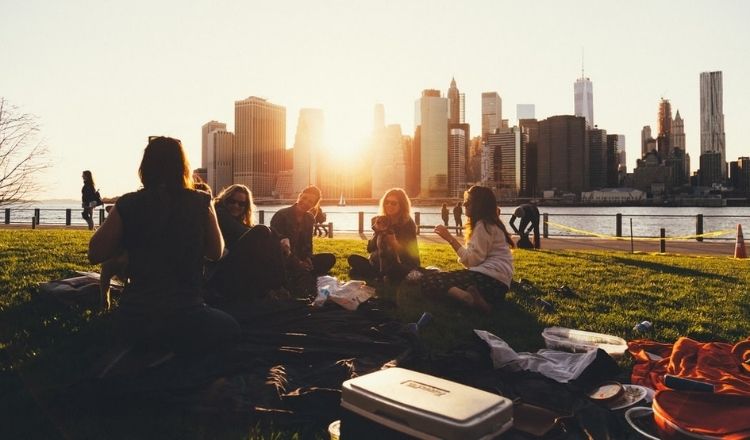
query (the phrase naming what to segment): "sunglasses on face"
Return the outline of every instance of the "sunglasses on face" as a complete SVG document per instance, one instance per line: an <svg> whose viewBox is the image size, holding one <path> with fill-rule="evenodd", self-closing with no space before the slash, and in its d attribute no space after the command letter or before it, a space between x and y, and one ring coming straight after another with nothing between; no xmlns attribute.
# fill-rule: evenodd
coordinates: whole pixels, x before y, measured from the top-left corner
<svg viewBox="0 0 750 440"><path fill-rule="evenodd" d="M384 205L389 206L387 205L394 206L398 206L399 204L400 203L396 200L385 200L384 203Z"/></svg>
<svg viewBox="0 0 750 440"><path fill-rule="evenodd" d="M232 205L236 205L241 207L245 207L247 206L247 202L245 201L241 201L234 199L230 198L225 201L226 204L231 206Z"/></svg>

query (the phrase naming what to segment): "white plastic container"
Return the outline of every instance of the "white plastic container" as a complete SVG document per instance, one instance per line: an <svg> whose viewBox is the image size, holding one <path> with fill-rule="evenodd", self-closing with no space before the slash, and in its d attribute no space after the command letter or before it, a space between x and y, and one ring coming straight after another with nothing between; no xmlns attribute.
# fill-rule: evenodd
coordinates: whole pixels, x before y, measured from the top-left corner
<svg viewBox="0 0 750 440"><path fill-rule="evenodd" d="M574 352L586 352L590 350L598 348L602 349L614 358L620 358L627 350L627 343L624 339L610 335L566 328L564 327L550 327L545 329L542 333L547 348L556 350Z"/></svg>
<svg viewBox="0 0 750 440"><path fill-rule="evenodd" d="M507 398L440 378L400 368L390 368L343 382L342 388L342 408L358 416L354 422L351 417L342 419L341 434L350 433L352 438L375 438L376 429L387 429L394 433L424 439L491 439L511 428L513 423L513 403ZM348 423L358 425L349 427Z"/></svg>

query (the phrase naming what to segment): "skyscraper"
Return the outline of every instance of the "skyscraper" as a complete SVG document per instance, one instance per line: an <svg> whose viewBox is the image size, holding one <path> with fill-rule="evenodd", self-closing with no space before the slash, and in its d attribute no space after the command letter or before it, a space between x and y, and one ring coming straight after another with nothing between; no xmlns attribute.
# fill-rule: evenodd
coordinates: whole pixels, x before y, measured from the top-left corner
<svg viewBox="0 0 750 440"><path fill-rule="evenodd" d="M459 92L458 87L457 89L455 78L452 78L449 90L447 96L449 100L449 124L455 124L464 123L465 119L465 95Z"/></svg>
<svg viewBox="0 0 750 440"><path fill-rule="evenodd" d="M671 143L671 149L679 148L683 151L686 151L685 140L684 122L680 115L679 110L677 110L675 117L672 122Z"/></svg>
<svg viewBox="0 0 750 440"><path fill-rule="evenodd" d="M244 100L235 101L235 145L233 157L233 182L247 185L256 197L269 197L273 195L274 184L278 174L283 168L283 161L286 142L286 111L285 107L271 103L262 98L252 96Z"/></svg>
<svg viewBox="0 0 750 440"><path fill-rule="evenodd" d="M324 147L324 113L322 109L306 108L300 110L295 139L293 158L293 194L299 194L306 186L318 184L318 166L320 155Z"/></svg>
<svg viewBox="0 0 750 440"><path fill-rule="evenodd" d="M208 145L208 137L209 133L215 130L226 130L226 124L213 120L208 122L202 126L202 133L201 156L201 168L208 168L208 153L207 149Z"/></svg>
<svg viewBox="0 0 750 440"><path fill-rule="evenodd" d="M537 151L537 192L554 189L563 192L569 192L578 193L589 190L589 147L585 131L586 123L585 118L568 115L553 116L539 122L539 129Z"/></svg>
<svg viewBox="0 0 750 440"><path fill-rule="evenodd" d="M700 77L700 147L701 155L710 152L716 152L720 153L720 163L722 170L722 176L726 177L725 137L724 126L722 71L715 71L713 72L701 72Z"/></svg>
<svg viewBox="0 0 750 440"><path fill-rule="evenodd" d="M577 79L574 85L574 96L575 116L584 117L587 128L594 128L593 97L593 85L589 78L584 77L583 70L581 78Z"/></svg>
<svg viewBox="0 0 750 440"><path fill-rule="evenodd" d="M608 149L607 134L606 130L595 128L587 131L589 142L589 186L593 189L601 189L607 187L608 179L608 168L607 164L608 160Z"/></svg>
<svg viewBox="0 0 750 440"><path fill-rule="evenodd" d="M502 121L502 100L497 92L484 92L482 95L482 137L484 140L488 133L492 133L501 127Z"/></svg>
<svg viewBox="0 0 750 440"><path fill-rule="evenodd" d="M448 191L448 99L440 97L440 92L436 90L424 90L421 97L415 103L415 126L417 130L415 137L415 146L418 152L420 164L419 173L419 197L447 197Z"/></svg>
<svg viewBox="0 0 750 440"><path fill-rule="evenodd" d="M641 135L641 158L645 157L647 153L648 153L652 150L651 146L650 148L651 142L655 140L652 138L651 127L647 125L642 128Z"/></svg>
<svg viewBox="0 0 750 440"><path fill-rule="evenodd" d="M217 129L208 133L207 146L207 182L215 195L223 189L233 183L233 164L234 134L223 129Z"/></svg>
<svg viewBox="0 0 750 440"><path fill-rule="evenodd" d="M403 138L400 125L395 124L384 126L385 112L382 104L376 104L374 111L374 122L372 138L373 155L371 165L371 193L373 197L379 197L389 189L394 187L405 188L406 184L405 156Z"/></svg>
<svg viewBox="0 0 750 440"><path fill-rule="evenodd" d="M491 166L493 175L491 180L499 192L501 197L506 198L517 197L521 187L521 153L522 141L527 138L522 136L522 130L518 127L500 129L495 134L488 134L487 139L487 144L492 152Z"/></svg>
<svg viewBox="0 0 750 440"><path fill-rule="evenodd" d="M663 98L659 102L658 119L658 129L657 142L660 158L665 161L670 156L671 148L671 131L672 122L671 105L669 101Z"/></svg>
<svg viewBox="0 0 750 440"><path fill-rule="evenodd" d="M463 128L451 128L449 132L448 157L448 196L453 197L461 197L466 186L466 151L468 134Z"/></svg>
<svg viewBox="0 0 750 440"><path fill-rule="evenodd" d="M517 107L517 120L528 119L535 119L535 104L517 104L516 109Z"/></svg>

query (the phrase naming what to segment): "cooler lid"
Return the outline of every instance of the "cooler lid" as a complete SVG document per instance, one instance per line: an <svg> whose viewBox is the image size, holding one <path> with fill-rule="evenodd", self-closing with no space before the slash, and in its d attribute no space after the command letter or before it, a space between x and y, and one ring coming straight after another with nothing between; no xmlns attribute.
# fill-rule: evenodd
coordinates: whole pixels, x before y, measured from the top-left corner
<svg viewBox="0 0 750 440"><path fill-rule="evenodd" d="M414 371L395 367L366 375L344 382L344 397L345 401L347 388L360 395L364 394L378 400L387 400L426 413L430 413L462 423L467 421L491 410L496 410L500 407L513 405L510 401L504 397L454 382Z"/></svg>

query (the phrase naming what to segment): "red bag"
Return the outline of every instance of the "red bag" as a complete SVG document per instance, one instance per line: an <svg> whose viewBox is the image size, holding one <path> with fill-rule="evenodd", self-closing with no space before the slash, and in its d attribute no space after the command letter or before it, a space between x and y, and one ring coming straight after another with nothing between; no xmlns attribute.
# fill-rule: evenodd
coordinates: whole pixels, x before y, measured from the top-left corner
<svg viewBox="0 0 750 440"><path fill-rule="evenodd" d="M750 397L741 395L667 390L657 391L653 402L654 420L660 432L664 439L718 439L737 440L750 438Z"/></svg>

